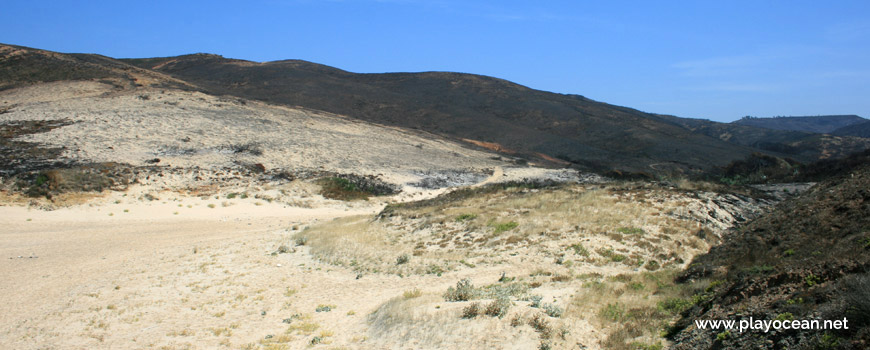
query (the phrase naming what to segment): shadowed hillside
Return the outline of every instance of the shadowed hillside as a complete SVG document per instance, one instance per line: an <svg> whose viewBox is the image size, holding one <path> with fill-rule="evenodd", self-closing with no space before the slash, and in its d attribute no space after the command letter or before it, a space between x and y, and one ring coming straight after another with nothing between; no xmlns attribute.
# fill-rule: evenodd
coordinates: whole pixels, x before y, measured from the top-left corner
<svg viewBox="0 0 870 350"><path fill-rule="evenodd" d="M808 162L826 158L835 158L866 149L870 144L867 139L779 131L652 114L594 101L578 95L566 95L535 90L500 79L477 75L446 72L359 74L299 60L259 63L225 58L216 55L198 54L174 57L118 60L98 55L61 53L4 45L0 49L0 90L37 83L66 80L100 80L120 88L155 87L194 90L334 113L385 125L414 129L543 164L574 167L598 172L639 173L643 175L697 174L759 152Z"/></svg>
<svg viewBox="0 0 870 350"><path fill-rule="evenodd" d="M728 123L722 123L699 119L680 118L671 116L659 116L694 132L739 145L755 148L767 154L790 158L807 163L822 159L840 158L855 153L861 152L870 147L870 140L847 135L829 135L800 131L778 130Z"/></svg>
<svg viewBox="0 0 870 350"><path fill-rule="evenodd" d="M157 86L172 88L190 88L189 84L149 70L138 68L108 57L92 54L65 54L17 46L0 44L0 90L47 82L78 80L101 80L118 87Z"/></svg>
<svg viewBox="0 0 870 350"><path fill-rule="evenodd" d="M853 136L866 138L870 138L870 121L865 121L865 122L854 124L840 128L831 132L831 134L839 136Z"/></svg>
<svg viewBox="0 0 870 350"><path fill-rule="evenodd" d="M816 186L807 194L783 203L770 213L745 226L723 244L696 258L679 280L685 282L704 278L717 281L703 293L696 296L683 318L675 327L675 349L816 348L866 349L870 342L870 299L868 295L870 284L870 254L870 201L870 170L865 163L863 167L847 171ZM766 334L760 331L701 330L693 326L694 320L714 319L747 320L751 317L756 320L849 320L849 330L778 330Z"/></svg>
<svg viewBox="0 0 870 350"><path fill-rule="evenodd" d="M375 74L356 74L329 67L296 60L259 63L228 59L213 55L198 54L177 57L125 60L131 64L169 74L194 83L212 92L322 110L384 124L420 129L476 143L505 152L546 159L567 161L588 169L603 170L616 169L645 172L694 170L723 164L751 153L751 149L693 133L680 126L664 122L657 116L631 109L593 101L578 95L564 95L535 90L496 78L467 74L439 72Z"/></svg>
<svg viewBox="0 0 870 350"><path fill-rule="evenodd" d="M745 117L731 123L734 124L759 127L768 129L792 131L799 131L817 133L830 133L840 128L859 123L866 122L867 120L856 115L831 115L827 116L817 116L783 117L765 118Z"/></svg>

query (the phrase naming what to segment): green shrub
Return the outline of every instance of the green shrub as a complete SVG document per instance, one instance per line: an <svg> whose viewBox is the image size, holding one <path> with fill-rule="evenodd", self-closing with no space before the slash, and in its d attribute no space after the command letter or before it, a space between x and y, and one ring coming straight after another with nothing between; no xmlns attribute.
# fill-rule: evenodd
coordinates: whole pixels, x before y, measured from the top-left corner
<svg viewBox="0 0 870 350"><path fill-rule="evenodd" d="M568 247L574 250L575 254L583 256L589 256L589 253L587 249L580 243L576 243Z"/></svg>
<svg viewBox="0 0 870 350"><path fill-rule="evenodd" d="M778 314L775 320L784 321L789 321L794 320L794 317L792 313L789 313L788 312L784 313Z"/></svg>
<svg viewBox="0 0 870 350"><path fill-rule="evenodd" d="M494 228L494 233L497 234L511 230L517 227L518 227L518 223L517 223L513 221L509 221L511 222L501 223L496 223L492 225Z"/></svg>
<svg viewBox="0 0 870 350"><path fill-rule="evenodd" d="M543 304L542 308L543 308L546 314L551 317L558 318L562 316L564 312L564 310L560 307L554 304Z"/></svg>
<svg viewBox="0 0 870 350"><path fill-rule="evenodd" d="M541 306L541 302L543 298L541 295L532 295L529 297L530 303L530 307L537 308L539 308Z"/></svg>
<svg viewBox="0 0 870 350"><path fill-rule="evenodd" d="M400 192L395 186L385 183L373 177L360 176L354 175L338 175L332 177L322 178L317 182L321 187L321 194L324 198L340 200L351 200L366 199L371 196L389 195Z"/></svg>
<svg viewBox="0 0 870 350"><path fill-rule="evenodd" d="M603 318L618 322L623 318L625 314L625 309L620 303L608 304L600 310L599 315Z"/></svg>
<svg viewBox="0 0 870 350"><path fill-rule="evenodd" d="M478 216L475 214L471 214L465 213L467 214L462 214L457 217L456 220L457 221L465 221L474 219Z"/></svg>
<svg viewBox="0 0 870 350"><path fill-rule="evenodd" d="M665 300L658 303L658 307L659 309L675 315L681 314L683 312L693 306L693 303L689 300L681 298L670 298Z"/></svg>
<svg viewBox="0 0 870 350"><path fill-rule="evenodd" d="M805 282L808 287L811 287L819 283L820 283L820 278L811 273L811 274L805 277Z"/></svg>

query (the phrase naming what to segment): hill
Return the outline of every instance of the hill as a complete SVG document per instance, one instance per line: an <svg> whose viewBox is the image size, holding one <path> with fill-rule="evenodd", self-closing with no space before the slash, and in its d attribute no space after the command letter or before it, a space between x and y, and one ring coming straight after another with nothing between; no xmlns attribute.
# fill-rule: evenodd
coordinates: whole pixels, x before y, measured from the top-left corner
<svg viewBox="0 0 870 350"><path fill-rule="evenodd" d="M809 163L824 159L834 159L843 157L866 150L870 145L866 139L848 135L835 135L821 134L799 131L779 130L729 123L723 123L700 119L681 118L663 115L659 117L686 128L693 132L739 145L754 148L766 154L784 158L789 158L804 163Z"/></svg>
<svg viewBox="0 0 870 350"><path fill-rule="evenodd" d="M870 138L870 121L864 121L866 122L858 123L839 128L831 132L831 134L839 136L853 136L857 137Z"/></svg>
<svg viewBox="0 0 870 350"><path fill-rule="evenodd" d="M757 127L776 130L799 131L815 133L830 133L840 128L864 122L868 120L855 115L829 115L825 116L803 116L766 118L746 117L731 123L733 124Z"/></svg>
<svg viewBox="0 0 870 350"><path fill-rule="evenodd" d="M724 243L711 249L709 253L697 257L678 280L688 284L703 280L716 282L693 298L692 305L674 329L675 349L717 348L722 349L765 348L866 348L870 342L870 299L867 294L870 286L868 250L870 246L870 208L867 204L870 197L870 169L865 161L862 167L854 168L815 186L810 192L780 205L774 210L741 228ZM761 331L703 330L694 326L695 320L747 320L751 317L756 320L848 320L849 330L776 330L766 334Z"/></svg>
<svg viewBox="0 0 870 350"><path fill-rule="evenodd" d="M0 44L0 90L3 90L46 82L85 80L99 80L120 87L152 86L156 87L189 89L193 86L184 82L156 72L136 67L105 56L93 54L66 54L18 46Z"/></svg>
<svg viewBox="0 0 870 350"><path fill-rule="evenodd" d="M358 74L308 62L295 60L260 63L229 59L214 55L197 54L177 57L123 60L137 66L165 73L195 84L214 94L226 94L276 103L322 110L383 124L424 130L490 148L539 160L548 159L551 163L574 164L585 169L602 170L616 169L643 172L653 172L673 170L693 171L723 164L751 153L751 149L700 135L665 121L655 115L595 101L576 95L565 95L535 90L503 80L485 76L445 72Z"/></svg>
<svg viewBox="0 0 870 350"><path fill-rule="evenodd" d="M498 152L513 159L522 158L548 166L573 167L594 172L639 173L643 175L696 174L745 158L757 151L779 157L790 157L802 162L838 157L870 147L870 141L848 137L810 135L805 133L786 132L658 115L595 101L576 95L566 95L536 90L503 80L479 75L444 72L361 74L299 60L290 60L260 63L234 59L208 54L197 54L174 57L135 59L116 59L92 54L65 54L0 44L0 90L46 82L70 80L102 81L120 89L143 87L196 91L337 114L378 124L416 130L423 135L436 135L473 147Z"/></svg>

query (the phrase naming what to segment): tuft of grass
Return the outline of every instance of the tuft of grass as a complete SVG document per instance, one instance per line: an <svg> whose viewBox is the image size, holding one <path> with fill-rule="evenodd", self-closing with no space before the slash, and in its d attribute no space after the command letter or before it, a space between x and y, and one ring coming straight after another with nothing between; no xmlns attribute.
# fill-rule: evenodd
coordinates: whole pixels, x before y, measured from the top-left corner
<svg viewBox="0 0 870 350"><path fill-rule="evenodd" d="M510 222L498 223L494 223L490 225L494 228L494 234L499 234L508 231L512 230L517 227L518 227L518 223L517 223L513 221L508 221Z"/></svg>
<svg viewBox="0 0 870 350"><path fill-rule="evenodd" d="M478 217L477 216L476 214L472 214L466 213L467 214L462 214L457 217L455 221L459 222L464 221L472 220Z"/></svg>
<svg viewBox="0 0 870 350"><path fill-rule="evenodd" d="M336 305L319 304L316 308L315 312L329 312L333 309L336 308Z"/></svg>
<svg viewBox="0 0 870 350"><path fill-rule="evenodd" d="M420 289L414 288L416 289L405 291L403 294L403 298L406 299L411 299L419 297L422 295L422 291Z"/></svg>
<svg viewBox="0 0 870 350"><path fill-rule="evenodd" d="M399 256L396 261L396 265L400 265L408 263L410 261L410 257L406 254L403 254Z"/></svg>
<svg viewBox="0 0 870 350"><path fill-rule="evenodd" d="M641 235L645 233L643 229L635 227L622 227L616 230L619 232L625 234L637 235Z"/></svg>
<svg viewBox="0 0 870 350"><path fill-rule="evenodd" d="M606 319L616 322L620 322L623 318L625 314L624 306L617 302L613 304L608 304L602 308L599 312L599 316Z"/></svg>
<svg viewBox="0 0 870 350"><path fill-rule="evenodd" d="M572 249L575 253L575 254L587 257L590 255L589 251L580 243L571 244L568 248Z"/></svg>

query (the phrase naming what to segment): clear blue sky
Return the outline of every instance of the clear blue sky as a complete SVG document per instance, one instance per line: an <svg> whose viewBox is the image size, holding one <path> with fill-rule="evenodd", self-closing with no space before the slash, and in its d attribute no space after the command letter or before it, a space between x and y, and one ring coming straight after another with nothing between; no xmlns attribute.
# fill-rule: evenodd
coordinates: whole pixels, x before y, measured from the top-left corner
<svg viewBox="0 0 870 350"><path fill-rule="evenodd" d="M870 1L511 1L389 0L179 1L34 1L6 0L0 8L0 42L64 52L98 53L113 57L151 57L203 52L256 61L303 59L355 72L454 71L496 76L541 90L583 95L592 99L652 112L729 122L742 116L856 114L870 118Z"/></svg>

